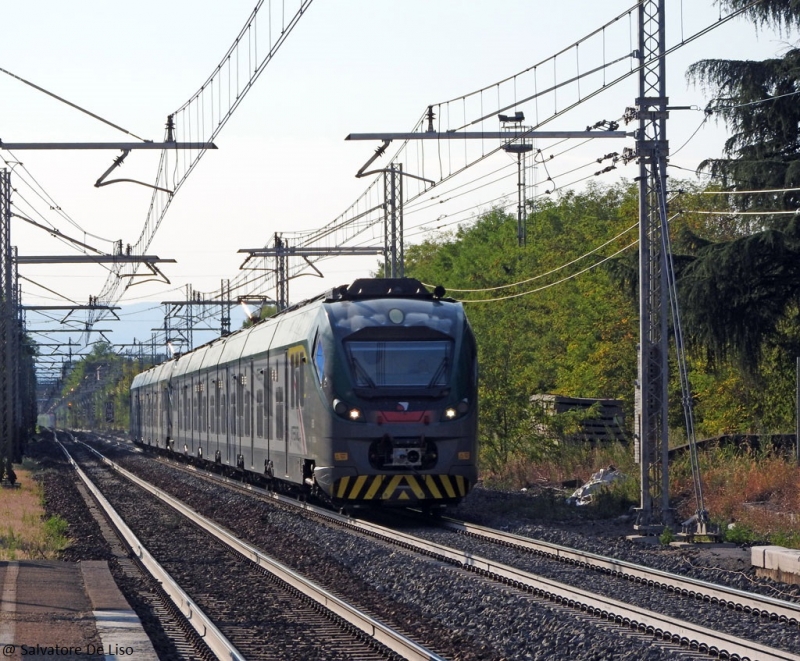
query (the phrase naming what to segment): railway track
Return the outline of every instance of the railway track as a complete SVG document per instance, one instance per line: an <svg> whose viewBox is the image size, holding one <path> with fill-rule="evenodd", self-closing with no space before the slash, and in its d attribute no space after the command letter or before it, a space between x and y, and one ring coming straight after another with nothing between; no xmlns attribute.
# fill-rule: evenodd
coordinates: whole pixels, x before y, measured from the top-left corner
<svg viewBox="0 0 800 661"><path fill-rule="evenodd" d="M604 557L459 522L445 520L433 528L428 521L416 527L413 534L346 517L272 494L262 493L261 497L283 501L331 525L340 526L402 549L423 555L535 597L539 600L580 613L580 617L603 622L614 630L646 635L665 644L667 650L680 648L714 656L737 659L800 659L793 650L799 649L800 633L797 626L799 609L796 604L699 581ZM752 641L736 634L747 629L760 630ZM634 592L637 599L619 599L609 595ZM645 605L657 602L670 604L668 608L648 609ZM498 560L496 556L507 556L514 555L513 565ZM592 582L592 590L582 588ZM596 576L587 582L587 574ZM256 494L255 488L243 487ZM443 545L442 537L451 543ZM458 539L469 541L466 546Z"/></svg>
<svg viewBox="0 0 800 661"><path fill-rule="evenodd" d="M181 613L191 622L217 658L238 659L391 659L400 658L432 660L440 657L329 592L318 588L298 574L282 566L251 545L241 541L152 486L143 485L141 480L104 464L81 445L71 444L76 467L87 486L131 547L136 557L164 587ZM157 498L142 498L143 488Z"/></svg>

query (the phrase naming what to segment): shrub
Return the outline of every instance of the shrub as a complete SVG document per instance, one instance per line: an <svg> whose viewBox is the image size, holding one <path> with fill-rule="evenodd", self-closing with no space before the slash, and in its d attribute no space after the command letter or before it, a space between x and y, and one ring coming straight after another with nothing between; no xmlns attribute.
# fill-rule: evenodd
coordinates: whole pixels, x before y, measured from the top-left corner
<svg viewBox="0 0 800 661"><path fill-rule="evenodd" d="M723 531L723 541L739 544L752 544L759 541L758 534L749 526L742 523L737 523L732 527L720 526Z"/></svg>

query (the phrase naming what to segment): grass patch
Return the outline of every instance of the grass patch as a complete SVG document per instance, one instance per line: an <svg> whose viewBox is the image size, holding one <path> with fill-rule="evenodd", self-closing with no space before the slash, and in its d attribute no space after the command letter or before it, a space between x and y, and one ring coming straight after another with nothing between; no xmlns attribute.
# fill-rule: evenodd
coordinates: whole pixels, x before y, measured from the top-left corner
<svg viewBox="0 0 800 661"><path fill-rule="evenodd" d="M6 488L0 489L0 548L0 560L54 559L60 551L68 545L67 531L68 523L58 515L44 519L43 494L41 485L33 479L29 470L18 465L15 469L20 487L12 489Z"/></svg>
<svg viewBox="0 0 800 661"><path fill-rule="evenodd" d="M728 446L707 449L698 454L705 506L713 520L720 525L726 541L744 544L770 544L792 548L800 548L800 470L793 460L768 450L759 451ZM688 495L692 492L691 471L687 457L673 463L671 473L671 492L680 496L677 501L680 515L691 515L694 511L694 499Z"/></svg>

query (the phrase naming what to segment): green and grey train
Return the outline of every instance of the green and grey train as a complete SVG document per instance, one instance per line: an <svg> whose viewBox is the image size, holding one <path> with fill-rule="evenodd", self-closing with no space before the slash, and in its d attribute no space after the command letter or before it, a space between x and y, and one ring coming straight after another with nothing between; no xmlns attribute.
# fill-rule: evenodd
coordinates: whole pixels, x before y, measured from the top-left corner
<svg viewBox="0 0 800 661"><path fill-rule="evenodd" d="M477 355L475 341L461 304L445 297L442 287L431 292L416 279L361 279L294 306L251 327L216 340L137 375L131 386L131 431L135 442L188 456L194 462L213 462L229 472L318 495L341 507L372 505L415 505L427 508L457 504L477 480Z"/></svg>

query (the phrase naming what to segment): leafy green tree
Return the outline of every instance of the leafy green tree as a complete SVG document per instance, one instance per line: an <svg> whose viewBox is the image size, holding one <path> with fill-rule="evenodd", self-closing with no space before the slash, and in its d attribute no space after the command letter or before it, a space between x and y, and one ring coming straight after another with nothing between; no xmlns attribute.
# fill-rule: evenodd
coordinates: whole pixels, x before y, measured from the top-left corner
<svg viewBox="0 0 800 661"><path fill-rule="evenodd" d="M75 364L64 380L62 387L63 406L67 409L67 425L98 428L106 427L126 429L129 424L130 395L129 390L133 378L139 370L136 362L117 355L107 343L97 343L91 353ZM107 420L107 408L109 404L113 413L113 420Z"/></svg>
<svg viewBox="0 0 800 661"><path fill-rule="evenodd" d="M406 273L431 285L443 284L455 298L463 300L478 341L480 368L480 436L482 465L490 471L500 470L511 458L536 459L552 450L552 438L537 431L536 413L529 397L535 394L549 393L573 396L622 398L631 414L636 363L635 346L636 320L635 307L602 265L595 268L603 257L635 245L636 206L634 189L625 183L614 187L591 187L582 193L570 192L540 204L529 218L528 246L518 247L515 218L496 208L456 230L432 238L407 250Z"/></svg>
<svg viewBox="0 0 800 661"><path fill-rule="evenodd" d="M255 315L243 321L242 328L249 328L259 321L269 318L277 313L277 307L273 305L263 305Z"/></svg>

